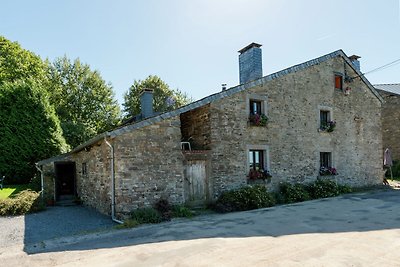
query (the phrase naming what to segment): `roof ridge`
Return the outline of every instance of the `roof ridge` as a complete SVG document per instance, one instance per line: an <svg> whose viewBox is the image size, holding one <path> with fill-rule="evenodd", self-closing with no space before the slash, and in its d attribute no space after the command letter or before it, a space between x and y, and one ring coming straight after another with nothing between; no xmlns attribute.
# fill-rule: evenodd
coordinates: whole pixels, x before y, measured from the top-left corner
<svg viewBox="0 0 400 267"><path fill-rule="evenodd" d="M101 138L114 137L135 129L144 127L181 114L183 113L208 104L216 100L218 100L256 86L262 85L267 82L289 74L297 72L326 61L335 57L340 56L347 62L370 89L373 94L382 102L382 98L369 81L365 78L363 74L353 66L350 60L343 50L340 49L321 56L292 66L270 74L244 84L241 84L215 93L171 111L165 112L145 119L141 121L119 126L110 131L102 133L96 136L71 150L69 153L77 152L94 143L100 141Z"/></svg>

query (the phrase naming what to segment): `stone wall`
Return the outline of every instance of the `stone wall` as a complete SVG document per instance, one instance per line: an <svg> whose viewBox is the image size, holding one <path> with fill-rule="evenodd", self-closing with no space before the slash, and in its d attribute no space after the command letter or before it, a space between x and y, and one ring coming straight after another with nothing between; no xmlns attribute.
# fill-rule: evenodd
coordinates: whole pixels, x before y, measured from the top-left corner
<svg viewBox="0 0 400 267"><path fill-rule="evenodd" d="M182 137L183 141L190 141L193 150L199 150L210 149L210 136L211 132L210 115L210 106L209 104L184 113L180 115Z"/></svg>
<svg viewBox="0 0 400 267"><path fill-rule="evenodd" d="M380 114L381 103L360 79L354 79L352 83L344 83L344 87L352 87L350 95L345 95L342 90L334 89L334 72L345 73L344 67L351 78L358 75L339 57L294 73L289 74L259 86L211 103L210 107L212 164L211 176L213 180L215 196L224 190L245 185L249 167L247 157L248 149L264 148L269 156L266 163L273 176L270 188L276 188L281 181L308 182L314 181L319 176L319 152L332 152L333 166L337 168L339 175L330 177L339 182L355 186L380 183L382 176L382 141ZM269 118L268 126L264 127L250 126L247 121L249 96L266 100L265 112ZM331 133L319 132L319 108L331 110L333 120L337 122L336 130Z"/></svg>
<svg viewBox="0 0 400 267"><path fill-rule="evenodd" d="M56 200L55 199L55 174L54 163L52 162L42 166L43 179L44 195L44 199L49 203Z"/></svg>
<svg viewBox="0 0 400 267"><path fill-rule="evenodd" d="M116 201L117 204L116 211L120 216L124 217L129 214L132 210L139 208L147 207L152 205L161 198L166 198L172 203L184 203L183 164L183 157L180 145L181 139L180 121L178 116L129 132L117 137L112 141L115 148Z"/></svg>
<svg viewBox="0 0 400 267"><path fill-rule="evenodd" d="M111 210L111 156L110 149L103 140L81 151L73 155L73 159L76 164L76 186L77 194L85 205L92 207L105 214L110 214ZM86 173L83 173L83 164L86 164Z"/></svg>
<svg viewBox="0 0 400 267"><path fill-rule="evenodd" d="M399 126L400 118L400 95L380 90L378 90L386 102L383 104L382 113L382 123L383 145L384 149L389 148L391 149L393 161L394 160L400 161L400 124Z"/></svg>
<svg viewBox="0 0 400 267"><path fill-rule="evenodd" d="M120 218L126 218L134 209L152 206L160 198L166 198L172 203L184 203L183 180L183 157L180 146L181 135L179 116L120 135L108 141L114 146L115 189L116 215ZM92 146L75 154L73 158L76 163L77 175L77 192L83 203L96 209L105 214L111 214L111 150L103 140ZM88 174L82 174L82 166L85 162Z"/></svg>

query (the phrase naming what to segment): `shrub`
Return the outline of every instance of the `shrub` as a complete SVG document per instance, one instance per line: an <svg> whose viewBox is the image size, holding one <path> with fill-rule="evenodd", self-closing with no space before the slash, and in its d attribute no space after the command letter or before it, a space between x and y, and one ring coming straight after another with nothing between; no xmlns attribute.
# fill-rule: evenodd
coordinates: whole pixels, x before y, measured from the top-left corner
<svg viewBox="0 0 400 267"><path fill-rule="evenodd" d="M324 198L337 196L342 193L341 192L340 188L335 182L328 180L323 180L319 179L309 185L308 188L310 194L313 199ZM343 190L345 190L344 187Z"/></svg>
<svg viewBox="0 0 400 267"><path fill-rule="evenodd" d="M391 168L394 180L395 179L399 179L400 177L400 161L393 161L393 166ZM387 178L391 178L391 174L390 169L386 169L388 170L386 171L385 175Z"/></svg>
<svg viewBox="0 0 400 267"><path fill-rule="evenodd" d="M312 199L311 198L306 186L302 184L296 183L298 184L291 184L287 182L286 182L279 184L279 189L277 198L279 203L291 203L304 201Z"/></svg>
<svg viewBox="0 0 400 267"><path fill-rule="evenodd" d="M138 209L132 212L131 217L131 219L136 221L138 224L153 223L159 223L163 221L162 215L156 209L152 208L141 208L143 209Z"/></svg>
<svg viewBox="0 0 400 267"><path fill-rule="evenodd" d="M13 197L2 200L0 200L0 215L4 216L17 215L21 215L27 213L36 212L45 209L45 206L40 196L40 193L32 191L28 189L20 192Z"/></svg>
<svg viewBox="0 0 400 267"><path fill-rule="evenodd" d="M160 199L155 203L154 208L161 214L163 221L167 221L171 220L172 213L171 209L171 205L170 205L168 200L166 199Z"/></svg>
<svg viewBox="0 0 400 267"><path fill-rule="evenodd" d="M184 206L180 205L174 205L176 206L172 206L172 217L177 218L182 217L186 218L190 218L193 217L194 213L188 208Z"/></svg>
<svg viewBox="0 0 400 267"><path fill-rule="evenodd" d="M216 211L220 212L224 212L241 211L261 208L273 206L275 204L275 200L273 196L269 193L265 187L260 185L254 186L249 186L225 192L217 199L215 207Z"/></svg>

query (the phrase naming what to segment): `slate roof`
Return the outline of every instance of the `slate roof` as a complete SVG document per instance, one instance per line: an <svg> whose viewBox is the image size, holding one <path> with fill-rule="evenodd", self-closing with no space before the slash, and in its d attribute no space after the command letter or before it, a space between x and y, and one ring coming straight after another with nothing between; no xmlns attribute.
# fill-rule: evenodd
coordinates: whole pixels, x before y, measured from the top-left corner
<svg viewBox="0 0 400 267"><path fill-rule="evenodd" d="M182 107L175 110L157 115L135 123L121 126L111 131L100 134L73 149L73 150L65 154L51 158L43 160L36 164L41 165L57 160L61 156L65 157L76 152L78 152L89 146L94 144L105 138L112 138L142 127L148 126L153 124L178 115L224 98L256 86L260 86L268 82L289 74L297 72L337 57L342 57L353 69L357 74L357 75L368 87L375 96L383 103L383 99L371 84L360 71L354 68L353 65L347 55L342 50L338 50L328 54L285 69L244 84L239 85L211 95Z"/></svg>
<svg viewBox="0 0 400 267"><path fill-rule="evenodd" d="M396 83L398 84L378 84L374 85L375 88L381 90L392 93L400 95L400 83Z"/></svg>

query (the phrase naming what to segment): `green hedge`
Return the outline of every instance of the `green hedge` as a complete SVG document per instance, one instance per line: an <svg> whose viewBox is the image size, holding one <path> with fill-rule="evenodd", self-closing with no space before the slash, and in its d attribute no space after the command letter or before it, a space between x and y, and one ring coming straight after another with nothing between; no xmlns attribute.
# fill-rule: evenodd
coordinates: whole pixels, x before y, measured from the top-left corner
<svg viewBox="0 0 400 267"><path fill-rule="evenodd" d="M317 179L315 182L308 184L299 184L301 183L292 184L285 182L280 184L276 197L279 203L291 203L304 201L312 199L317 199L337 196L341 194L348 193L352 192L352 188L348 186L336 184L334 181Z"/></svg>
<svg viewBox="0 0 400 267"><path fill-rule="evenodd" d="M13 197L1 200L0 201L0 215L5 216L22 215L28 213L40 211L45 209L45 206L40 196L40 193L32 191L28 189L20 192Z"/></svg>
<svg viewBox="0 0 400 267"><path fill-rule="evenodd" d="M269 207L275 205L275 200L272 194L268 192L265 186L258 185L254 186L249 186L233 190L228 191L221 194L217 200L214 208L218 212L225 212L240 211L256 209L260 208Z"/></svg>

